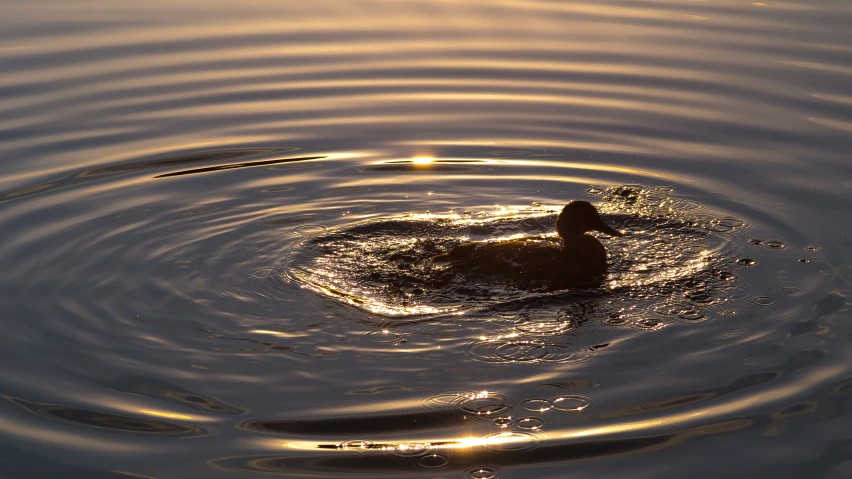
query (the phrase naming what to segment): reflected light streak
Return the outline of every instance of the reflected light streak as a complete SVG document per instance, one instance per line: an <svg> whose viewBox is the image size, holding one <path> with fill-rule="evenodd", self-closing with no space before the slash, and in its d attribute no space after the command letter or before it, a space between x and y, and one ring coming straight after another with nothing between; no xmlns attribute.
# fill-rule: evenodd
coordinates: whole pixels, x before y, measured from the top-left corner
<svg viewBox="0 0 852 479"><path fill-rule="evenodd" d="M446 440L433 440L421 442L388 443L374 449L381 451L402 451L427 447L431 449L466 449L478 447L484 447L503 446L535 441L537 438L521 434L506 431L498 434L494 434L482 437L466 437ZM317 451L317 443L308 441L291 441L279 445L283 448L307 451ZM364 447L348 447L342 446L341 450L348 449L362 451L370 448ZM363 444L370 444L368 441Z"/></svg>
<svg viewBox="0 0 852 479"><path fill-rule="evenodd" d="M251 333L258 334L270 335L283 338L289 338L304 337L304 334L296 334L279 331L269 330L256 329L250 331Z"/></svg>
<svg viewBox="0 0 852 479"><path fill-rule="evenodd" d="M431 438L423 440L409 439L404 442L389 442L375 446L378 451L399 450L404 447L421 446L437 449L457 449L500 445L515 444L549 438L553 440L556 436L569 439L593 438L597 440L629 433L654 434L667 431L674 432L701 425L713 425L714 421L723 420L737 414L743 414L753 408L764 408L774 403L782 402L789 398L812 390L819 385L843 377L846 373L846 362L842 361L816 369L809 375L801 377L795 382L777 387L770 395L765 391L757 392L714 405L706 405L697 410L665 415L653 419L616 423L591 427L567 429L549 431L546 437L535 437L509 432L478 437L468 437L448 439ZM283 444L273 440L267 443L270 447L296 449L306 451L322 451L316 442L304 441L292 441ZM475 395L487 394L485 391ZM357 448L359 452L366 448ZM843 355L848 359L849 354Z"/></svg>
<svg viewBox="0 0 852 479"><path fill-rule="evenodd" d="M412 163L416 165L427 165L431 163L436 159L432 157L427 157L423 156L425 157L415 157L411 159Z"/></svg>
<svg viewBox="0 0 852 479"><path fill-rule="evenodd" d="M141 409L137 412L150 416L159 417L159 418L178 419L188 420L197 419L192 416L186 415L157 410Z"/></svg>

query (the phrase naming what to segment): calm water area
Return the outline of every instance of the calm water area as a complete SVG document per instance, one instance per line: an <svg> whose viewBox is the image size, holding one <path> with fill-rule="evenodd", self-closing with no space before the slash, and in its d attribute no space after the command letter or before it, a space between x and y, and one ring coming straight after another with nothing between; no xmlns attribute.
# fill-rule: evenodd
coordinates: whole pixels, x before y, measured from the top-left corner
<svg viewBox="0 0 852 479"><path fill-rule="evenodd" d="M0 0L0 478L50 479L335 477L456 479L575 478L852 478L852 29L852 2L845 0L782 1L684 0L282 0L200 1ZM525 237L552 243L556 215L569 200L591 201L622 237L597 236L608 252L608 273L598 285L579 288L464 274L431 258L463 242Z"/></svg>

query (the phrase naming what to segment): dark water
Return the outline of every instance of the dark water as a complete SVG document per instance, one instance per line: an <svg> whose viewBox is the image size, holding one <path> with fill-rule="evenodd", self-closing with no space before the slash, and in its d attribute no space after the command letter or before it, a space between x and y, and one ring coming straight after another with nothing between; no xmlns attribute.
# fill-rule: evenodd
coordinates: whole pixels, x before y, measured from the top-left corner
<svg viewBox="0 0 852 479"><path fill-rule="evenodd" d="M0 334L0 478L180 478L283 477L566 478L605 477L852 478L852 318L849 299L852 274L852 3L841 1L788 2L630 1L613 2L523 1L71 2L9 0L0 4ZM457 275L428 259L462 241L528 236L551 242L555 213L571 198L592 201L624 237L601 239L610 254L609 274L598 288L575 289Z"/></svg>

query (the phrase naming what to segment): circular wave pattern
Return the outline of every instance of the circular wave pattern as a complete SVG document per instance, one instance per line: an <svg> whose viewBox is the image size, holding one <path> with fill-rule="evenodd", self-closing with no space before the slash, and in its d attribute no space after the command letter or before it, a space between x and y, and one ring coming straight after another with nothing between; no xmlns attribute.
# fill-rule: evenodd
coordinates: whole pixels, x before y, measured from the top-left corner
<svg viewBox="0 0 852 479"><path fill-rule="evenodd" d="M612 477L609 456L641 476L648 464L665 464L674 474L695 472L683 459L700 455L717 476L844 476L849 440L828 426L848 420L849 371L843 347L851 272L843 213L847 211L852 95L847 47L851 8L843 2L632 2L600 3L532 1L292 2L74 3L46 0L38 6L8 1L0 20L0 223L4 349L1 410L9 476L96 477L118 471L158 478L165 460L180 474L265 475L404 477L433 473L483 479L526 468L559 478L569 463L580 475ZM602 288L579 291L473 282L427 266L428 256L460 242L523 234L551 238L554 208L585 191L627 237L605 240L612 265Z"/></svg>

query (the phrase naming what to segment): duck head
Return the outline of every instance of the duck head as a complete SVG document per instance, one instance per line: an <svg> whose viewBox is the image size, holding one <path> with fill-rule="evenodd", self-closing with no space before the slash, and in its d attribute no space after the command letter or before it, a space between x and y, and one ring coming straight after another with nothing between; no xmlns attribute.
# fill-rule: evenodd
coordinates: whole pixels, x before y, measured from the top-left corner
<svg viewBox="0 0 852 479"><path fill-rule="evenodd" d="M602 232L611 236L623 236L623 234L604 223L595 207L590 203L586 201L575 201L570 202L566 205L558 216L556 223L557 232L565 242L570 242L572 238L576 238L583 235L589 231L597 231Z"/></svg>

